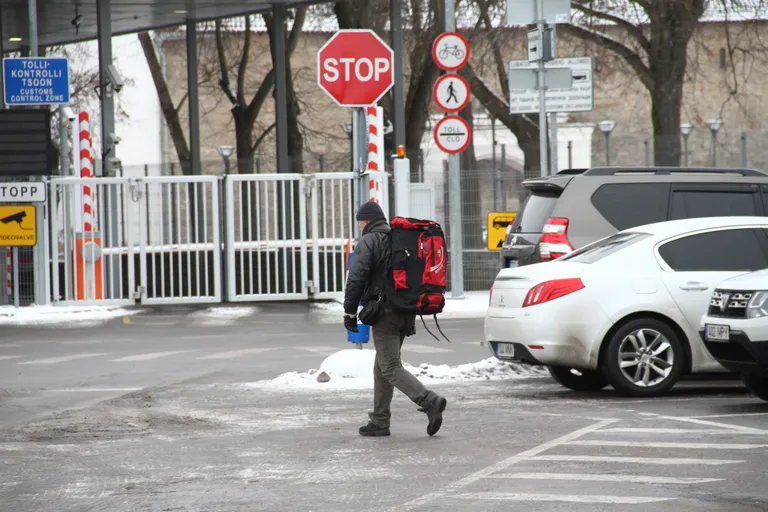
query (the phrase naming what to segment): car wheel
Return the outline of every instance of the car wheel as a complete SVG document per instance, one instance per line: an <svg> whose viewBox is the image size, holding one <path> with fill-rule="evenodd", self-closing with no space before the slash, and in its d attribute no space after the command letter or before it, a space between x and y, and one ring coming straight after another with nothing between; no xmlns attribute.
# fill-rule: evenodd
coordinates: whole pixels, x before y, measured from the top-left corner
<svg viewBox="0 0 768 512"><path fill-rule="evenodd" d="M600 365L605 379L619 392L630 396L645 397L659 396L668 392L680 377L684 364L684 352L681 340L666 323L651 318L641 318L629 322L619 328L609 340Z"/></svg>
<svg viewBox="0 0 768 512"><path fill-rule="evenodd" d="M597 391L602 389L609 384L600 373L595 371L577 370L569 367L553 366L549 366L548 369L551 375L558 383L567 388L576 391Z"/></svg>
<svg viewBox="0 0 768 512"><path fill-rule="evenodd" d="M768 376L761 374L750 373L742 375L743 381L750 392L757 397L765 401L768 401Z"/></svg>

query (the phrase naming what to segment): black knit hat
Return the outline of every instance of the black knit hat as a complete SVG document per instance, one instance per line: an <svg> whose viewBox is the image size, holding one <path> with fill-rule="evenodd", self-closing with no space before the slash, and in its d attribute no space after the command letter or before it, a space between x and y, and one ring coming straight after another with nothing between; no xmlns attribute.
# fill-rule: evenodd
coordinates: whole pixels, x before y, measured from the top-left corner
<svg viewBox="0 0 768 512"><path fill-rule="evenodd" d="M376 203L372 201L368 201L361 206L358 211L356 217L357 221L372 221L376 219L386 219L383 211L380 206Z"/></svg>

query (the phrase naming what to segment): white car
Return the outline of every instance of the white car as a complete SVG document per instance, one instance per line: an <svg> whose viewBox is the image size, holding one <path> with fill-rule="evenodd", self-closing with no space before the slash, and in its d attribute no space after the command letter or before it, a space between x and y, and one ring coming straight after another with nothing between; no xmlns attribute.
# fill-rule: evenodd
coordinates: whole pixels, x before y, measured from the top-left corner
<svg viewBox="0 0 768 512"><path fill-rule="evenodd" d="M768 270L761 270L729 279L718 284L711 297L708 311L702 316L699 333L708 350L717 361L730 370L740 373L747 387L758 397L768 401Z"/></svg>
<svg viewBox="0 0 768 512"><path fill-rule="evenodd" d="M720 217L677 220L632 228L600 240L553 261L500 271L493 285L484 330L486 345L496 358L549 366L553 377L564 386L577 390L598 390L610 384L619 392L635 396L658 396L669 390L683 373L727 372L705 349L698 332L701 317L706 311L715 286L726 279L759 269L768 268L768 217Z"/></svg>

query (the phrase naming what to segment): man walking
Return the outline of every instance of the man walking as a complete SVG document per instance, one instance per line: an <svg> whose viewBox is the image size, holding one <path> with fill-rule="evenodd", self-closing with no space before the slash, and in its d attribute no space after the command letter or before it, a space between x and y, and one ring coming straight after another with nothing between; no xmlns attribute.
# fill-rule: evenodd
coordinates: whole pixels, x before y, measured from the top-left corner
<svg viewBox="0 0 768 512"><path fill-rule="evenodd" d="M446 399L426 389L422 383L402 366L401 349L405 337L415 334L415 315L392 310L388 300L388 295L392 289L390 226L380 206L372 201L361 205L356 217L362 233L361 238L355 249L346 284L344 306L345 312L344 325L348 331L357 332L357 305L380 301L381 315L372 327L376 356L374 368L374 408L369 423L358 430L361 436L390 436L390 407L395 387L406 395L428 415L427 434L432 436L441 428L442 414L447 404Z"/></svg>

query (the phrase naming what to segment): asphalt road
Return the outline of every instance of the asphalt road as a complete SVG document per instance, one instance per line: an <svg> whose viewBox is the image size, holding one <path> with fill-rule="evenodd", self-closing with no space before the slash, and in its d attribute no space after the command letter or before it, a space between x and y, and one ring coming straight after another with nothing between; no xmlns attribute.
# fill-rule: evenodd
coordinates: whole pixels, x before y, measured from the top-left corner
<svg viewBox="0 0 768 512"><path fill-rule="evenodd" d="M283 373L317 368L326 355L347 346L342 329L301 305L268 305L255 315L228 326L198 322L184 310L166 310L84 329L0 329L0 511L365 511L370 510L467 511L692 511L755 512L768 510L768 489L763 484L768 462L768 405L748 395L738 382L689 381L677 387L668 398L638 400L619 397L610 390L592 394L569 393L546 377L436 386L450 400L443 428L435 438L425 436L426 419L405 397L395 394L391 438L362 438L356 433L371 405L370 391L310 391L262 389L245 384ZM454 344L439 344L422 331L403 355L411 363L472 363L488 356L479 343L481 321L443 321L442 325Z"/></svg>

